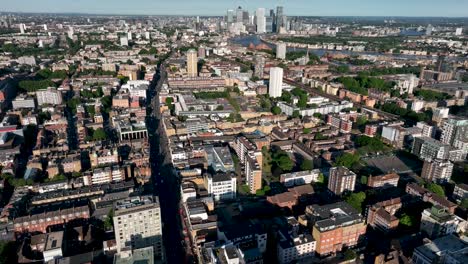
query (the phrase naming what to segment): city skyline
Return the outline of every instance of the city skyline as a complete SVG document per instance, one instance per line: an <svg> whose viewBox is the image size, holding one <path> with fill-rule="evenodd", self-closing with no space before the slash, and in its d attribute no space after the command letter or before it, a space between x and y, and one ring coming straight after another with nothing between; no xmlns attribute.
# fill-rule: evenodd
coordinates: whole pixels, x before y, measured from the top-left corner
<svg viewBox="0 0 468 264"><path fill-rule="evenodd" d="M304 0L280 1L252 0L219 1L205 0L196 1L184 0L169 2L141 0L136 4L121 0L104 0L97 3L90 0L75 2L52 0L46 0L39 2L28 0L20 0L4 3L1 12L48 13L75 13L98 14L133 15L182 15L219 16L224 15L227 9L233 9L240 6L252 12L260 7L273 8L280 5L285 7L285 14L292 16L376 16L391 17L395 16L408 17L468 17L468 2L461 0L450 0L442 2L433 0L429 1L418 0L410 1L397 0L390 2L385 2L368 0L358 1L335 0L332 5L330 1L318 0L310 1Z"/></svg>

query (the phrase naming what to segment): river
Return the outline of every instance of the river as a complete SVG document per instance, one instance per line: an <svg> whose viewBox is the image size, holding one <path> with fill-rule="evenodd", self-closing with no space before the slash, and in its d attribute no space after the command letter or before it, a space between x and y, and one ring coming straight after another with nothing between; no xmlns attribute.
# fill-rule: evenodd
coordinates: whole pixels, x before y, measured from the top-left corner
<svg viewBox="0 0 468 264"><path fill-rule="evenodd" d="M364 55L368 55L379 56L377 55L391 56L395 59L400 60L423 59L434 59L434 56L430 55L426 56L413 55L397 54L390 54L375 52L368 52L370 51L361 52L349 51L345 50L341 51L335 50L315 49L311 49L308 51L320 57L327 53L330 54L338 53L351 55L355 56ZM266 44L273 49L275 49L276 45L264 42L258 35L244 35L242 36L236 37L229 39L232 43L247 47L252 43L255 45L258 45L262 43ZM305 48L288 48L287 51L305 51ZM463 59L465 58L454 57L456 58L451 57L447 57L446 60L454 60Z"/></svg>

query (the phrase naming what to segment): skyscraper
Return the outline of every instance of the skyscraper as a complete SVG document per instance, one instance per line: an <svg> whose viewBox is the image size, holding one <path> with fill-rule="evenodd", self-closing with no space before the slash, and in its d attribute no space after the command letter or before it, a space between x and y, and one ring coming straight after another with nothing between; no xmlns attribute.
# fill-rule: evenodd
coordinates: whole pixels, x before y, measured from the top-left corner
<svg viewBox="0 0 468 264"><path fill-rule="evenodd" d="M280 28L286 26L282 23L284 22L283 19L284 13L283 15L284 10L283 6L278 6L277 8L276 17L276 21L275 26L276 24L276 32L279 32Z"/></svg>
<svg viewBox="0 0 468 264"><path fill-rule="evenodd" d="M114 205L114 215L113 220L117 251L120 252L123 250L143 248L152 246L154 250L155 255L162 256L162 233L160 211L159 197L145 196L140 197L134 197L119 201Z"/></svg>
<svg viewBox="0 0 468 264"><path fill-rule="evenodd" d="M265 12L265 8L258 8L256 12L256 19L257 33L262 34L266 32L266 23Z"/></svg>
<svg viewBox="0 0 468 264"><path fill-rule="evenodd" d="M234 10L230 9L228 10L227 11L226 21L229 25L230 24L234 22L234 14L235 16Z"/></svg>
<svg viewBox="0 0 468 264"><path fill-rule="evenodd" d="M270 70L269 89L269 93L270 97L274 98L281 97L282 95L283 72L283 69L279 67L271 67Z"/></svg>
<svg viewBox="0 0 468 264"><path fill-rule="evenodd" d="M279 59L286 59L286 44L283 42L279 42L277 43L276 52L276 58Z"/></svg>
<svg viewBox="0 0 468 264"><path fill-rule="evenodd" d="M243 13L244 13L242 8L240 5L236 11L236 22L239 23L243 23Z"/></svg>
<svg viewBox="0 0 468 264"><path fill-rule="evenodd" d="M198 75L198 71L197 66L198 60L197 51L193 49L190 49L187 53L187 73L189 77L197 77Z"/></svg>

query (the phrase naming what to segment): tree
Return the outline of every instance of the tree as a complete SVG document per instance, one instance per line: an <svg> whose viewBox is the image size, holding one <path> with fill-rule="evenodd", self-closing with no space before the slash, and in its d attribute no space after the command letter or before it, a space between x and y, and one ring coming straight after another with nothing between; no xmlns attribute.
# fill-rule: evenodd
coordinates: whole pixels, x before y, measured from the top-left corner
<svg viewBox="0 0 468 264"><path fill-rule="evenodd" d="M356 252L350 249L347 249L344 253L343 255L344 259L348 261L353 260L354 260L358 257L357 256Z"/></svg>
<svg viewBox="0 0 468 264"><path fill-rule="evenodd" d="M321 119L322 118L322 114L320 113L315 113L314 112L313 117Z"/></svg>
<svg viewBox="0 0 468 264"><path fill-rule="evenodd" d="M304 160L301 165L301 167L300 165L301 170L305 171L309 171L312 170L314 166L313 165L313 161L309 160Z"/></svg>
<svg viewBox="0 0 468 264"><path fill-rule="evenodd" d="M260 189L256 191L256 196L265 196L265 191L261 189Z"/></svg>
<svg viewBox="0 0 468 264"><path fill-rule="evenodd" d="M294 163L286 152L278 148L274 148L271 155L272 159L272 164L276 166L275 167L280 169L284 172L285 171L290 171L294 168Z"/></svg>
<svg viewBox="0 0 468 264"><path fill-rule="evenodd" d="M287 103L292 103L292 95L291 93L287 91L283 91L281 98L281 100L286 102Z"/></svg>
<svg viewBox="0 0 468 264"><path fill-rule="evenodd" d="M427 189L432 192L443 197L445 197L445 192L442 186L439 185L435 183L430 183L427 185Z"/></svg>
<svg viewBox="0 0 468 264"><path fill-rule="evenodd" d="M312 128L304 128L303 131L304 134L310 134L312 130L310 129Z"/></svg>
<svg viewBox="0 0 468 264"><path fill-rule="evenodd" d="M315 140L323 140L329 138L325 136L321 133L319 132L315 134L314 137Z"/></svg>
<svg viewBox="0 0 468 264"><path fill-rule="evenodd" d="M356 124L359 126L363 126L368 122L367 117L363 116L359 116L356 121Z"/></svg>
<svg viewBox="0 0 468 264"><path fill-rule="evenodd" d="M114 210L111 208L108 213L104 221L104 226L105 230L110 230L112 229L114 224L113 221L114 214Z"/></svg>
<svg viewBox="0 0 468 264"><path fill-rule="evenodd" d="M464 209L468 209L468 198L463 198L460 204L460 207Z"/></svg>
<svg viewBox="0 0 468 264"><path fill-rule="evenodd" d="M103 140L107 138L107 136L103 128L100 128L96 129L93 133L93 140L97 141L99 140Z"/></svg>
<svg viewBox="0 0 468 264"><path fill-rule="evenodd" d="M345 199L346 202L361 213L362 211L362 205L365 199L366 199L366 195L364 192L360 192L358 193L350 193Z"/></svg>
<svg viewBox="0 0 468 264"><path fill-rule="evenodd" d="M224 106L222 105L218 105L216 108L217 111L221 111L224 110Z"/></svg>
<svg viewBox="0 0 468 264"><path fill-rule="evenodd" d="M292 118L299 118L300 116L300 112L298 110L294 110L292 116Z"/></svg>
<svg viewBox="0 0 468 264"><path fill-rule="evenodd" d="M368 180L367 176L361 176L361 184L366 185L367 185L368 181Z"/></svg>
<svg viewBox="0 0 468 264"><path fill-rule="evenodd" d="M280 107L276 106L272 107L271 111L274 115L278 115L282 113L280 112L282 112Z"/></svg>
<svg viewBox="0 0 468 264"><path fill-rule="evenodd" d="M0 244L0 264L18 263L17 262L17 258L15 242L11 241L5 242L7 241L1 241Z"/></svg>
<svg viewBox="0 0 468 264"><path fill-rule="evenodd" d="M411 216L405 213L404 213L399 220L399 224L406 227L412 227L416 224L416 220L414 216Z"/></svg>
<svg viewBox="0 0 468 264"><path fill-rule="evenodd" d="M325 183L325 176L321 173L320 172L317 179L317 183Z"/></svg>
<svg viewBox="0 0 468 264"><path fill-rule="evenodd" d="M343 166L348 168L352 168L354 165L358 164L360 160L360 156L358 154L344 153L336 159L335 164L337 166Z"/></svg>

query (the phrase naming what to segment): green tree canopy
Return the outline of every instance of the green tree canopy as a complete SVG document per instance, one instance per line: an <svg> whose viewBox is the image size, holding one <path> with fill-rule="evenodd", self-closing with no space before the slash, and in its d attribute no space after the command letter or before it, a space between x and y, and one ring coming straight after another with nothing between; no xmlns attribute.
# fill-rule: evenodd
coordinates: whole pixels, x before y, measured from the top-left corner
<svg viewBox="0 0 468 264"><path fill-rule="evenodd" d="M305 171L309 171L313 169L314 168L313 163L313 161L311 160L304 160L301 164L300 166L301 170Z"/></svg>
<svg viewBox="0 0 468 264"><path fill-rule="evenodd" d="M365 192L361 192L357 193L350 193L345 199L345 201L349 204L355 209L357 210L361 213L363 209L363 202L365 201L366 197L366 196Z"/></svg>
<svg viewBox="0 0 468 264"><path fill-rule="evenodd" d="M354 165L358 164L360 160L360 156L358 154L344 153L336 159L335 164L337 166L343 166L348 168L352 168Z"/></svg>
<svg viewBox="0 0 468 264"><path fill-rule="evenodd" d="M282 114L280 113L282 112L280 107L276 106L274 106L273 108L272 106L271 112L276 115Z"/></svg>
<svg viewBox="0 0 468 264"><path fill-rule="evenodd" d="M435 183L430 183L427 185L427 189L432 192L438 195L445 197L445 192L442 186L439 185Z"/></svg>
<svg viewBox="0 0 468 264"><path fill-rule="evenodd" d="M99 140L103 140L107 138L107 136L103 128L100 128L96 129L93 133L93 140L97 141Z"/></svg>
<svg viewBox="0 0 468 264"><path fill-rule="evenodd" d="M295 164L294 163L286 152L278 148L274 148L271 155L272 159L272 164L279 168L283 171L291 171L293 168Z"/></svg>

